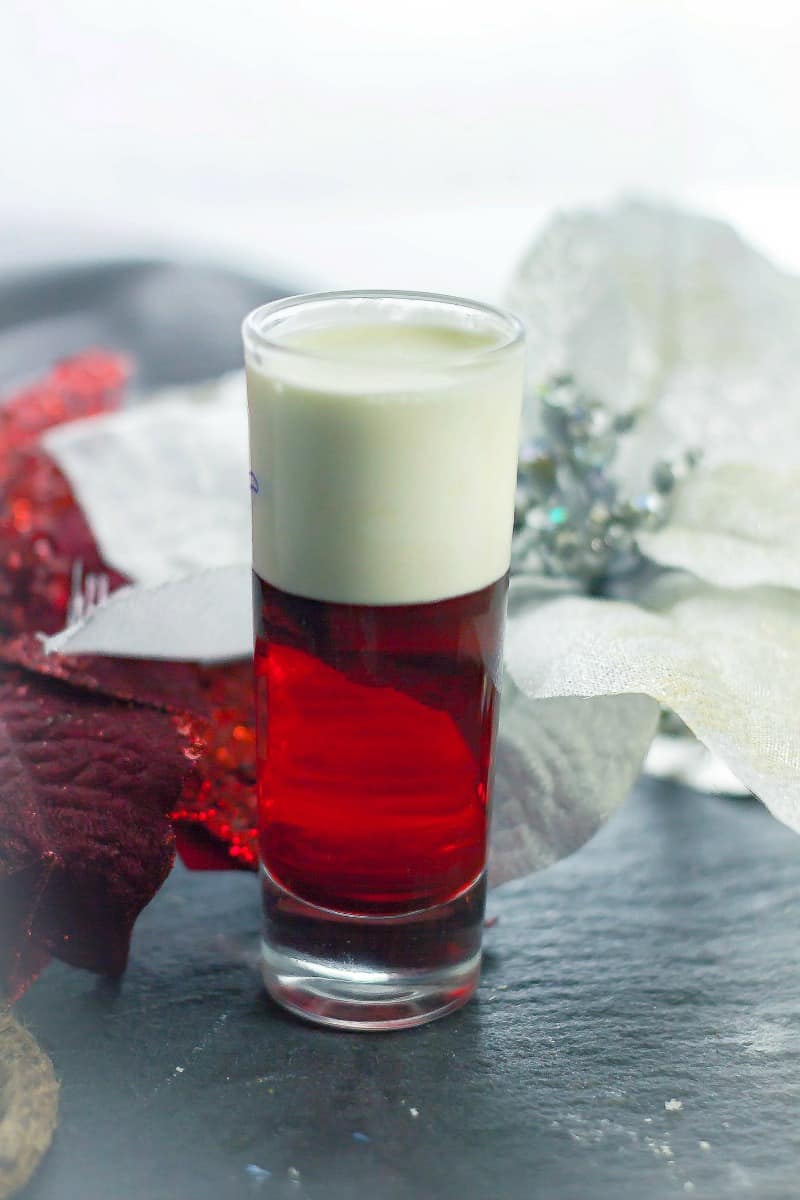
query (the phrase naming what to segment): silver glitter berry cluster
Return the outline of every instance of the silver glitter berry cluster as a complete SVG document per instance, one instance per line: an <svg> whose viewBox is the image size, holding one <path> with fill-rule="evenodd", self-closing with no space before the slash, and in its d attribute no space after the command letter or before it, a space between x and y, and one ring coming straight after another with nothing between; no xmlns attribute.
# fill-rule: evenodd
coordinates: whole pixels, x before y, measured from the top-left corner
<svg viewBox="0 0 800 1200"><path fill-rule="evenodd" d="M642 558L636 539L640 531L661 528L669 518L675 486L698 464L699 452L691 450L674 459L657 461L651 472L651 486L644 494L624 495L610 470L621 438L636 426L636 413L613 414L605 404L583 392L571 375L554 377L541 393L543 437L522 447L518 470L512 562L512 571L540 570L547 574L577 580L586 585L597 585L603 578L623 575L638 566Z"/></svg>

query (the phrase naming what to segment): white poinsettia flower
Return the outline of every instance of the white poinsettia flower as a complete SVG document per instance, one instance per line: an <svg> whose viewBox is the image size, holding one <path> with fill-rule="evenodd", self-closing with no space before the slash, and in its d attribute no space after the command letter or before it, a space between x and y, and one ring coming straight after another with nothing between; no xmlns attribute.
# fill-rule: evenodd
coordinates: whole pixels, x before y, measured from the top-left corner
<svg viewBox="0 0 800 1200"><path fill-rule="evenodd" d="M507 660L514 679L528 697L642 693L675 711L743 786L758 795L778 818L800 830L800 724L796 719L800 659L800 280L779 270L720 222L658 205L628 202L606 212L565 214L555 219L521 262L508 298L529 329L529 379L532 394L554 373L566 371L613 408L639 411L639 421L616 466L622 482L639 488L656 458L692 447L702 448L703 464L677 491L669 523L659 530L638 534L638 546L653 563L682 573L652 580L652 572L639 572L615 590L623 600L543 595L533 580L520 586L509 624ZM525 415L528 433L537 431L538 412L532 404Z"/></svg>
<svg viewBox="0 0 800 1200"><path fill-rule="evenodd" d="M510 304L527 321L531 391L555 372L567 370L607 404L643 413L617 464L622 480L637 488L657 457L692 446L703 448L703 465L680 487L668 525L639 536L640 549L665 572L643 571L626 579L613 599L583 596L552 581L517 577L511 588L493 833L493 874L496 882L539 868L580 846L622 801L638 772L656 731L661 705L673 710L742 784L788 824L800 830L800 372L800 282L778 270L718 222L653 205L626 204L607 212L568 214L555 219L523 261L510 289ZM174 389L140 408L52 430L45 443L73 485L106 560L136 582L49 643L56 650L224 660L250 652L249 510L244 377L232 376L200 388ZM533 405L524 416L528 433L537 428Z"/></svg>

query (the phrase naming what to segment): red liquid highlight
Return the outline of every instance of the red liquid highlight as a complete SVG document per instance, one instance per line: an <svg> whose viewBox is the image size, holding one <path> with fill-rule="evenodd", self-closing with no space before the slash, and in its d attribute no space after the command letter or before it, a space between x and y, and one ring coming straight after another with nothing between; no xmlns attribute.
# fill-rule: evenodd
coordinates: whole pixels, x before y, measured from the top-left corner
<svg viewBox="0 0 800 1200"><path fill-rule="evenodd" d="M259 805L262 861L269 872L286 890L318 906L355 914L400 914L446 902L476 880L485 866L492 760L499 705L497 689L508 577L468 595L427 604L376 606L328 603L300 598L278 590L255 576L256 636L255 650Z"/></svg>

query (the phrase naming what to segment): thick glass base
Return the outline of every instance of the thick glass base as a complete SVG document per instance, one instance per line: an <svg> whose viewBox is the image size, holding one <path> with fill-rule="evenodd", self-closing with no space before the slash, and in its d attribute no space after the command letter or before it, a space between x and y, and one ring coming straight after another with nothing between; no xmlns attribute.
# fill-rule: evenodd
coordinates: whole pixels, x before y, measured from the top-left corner
<svg viewBox="0 0 800 1200"><path fill-rule="evenodd" d="M291 1012L317 1023L355 1030L376 1031L399 1029L426 1023L463 1006L476 989L480 973L481 941L486 892L485 874L450 902L408 914L385 917L344 914L317 907L289 893L262 868L264 924L262 971L267 990L276 1001Z"/></svg>

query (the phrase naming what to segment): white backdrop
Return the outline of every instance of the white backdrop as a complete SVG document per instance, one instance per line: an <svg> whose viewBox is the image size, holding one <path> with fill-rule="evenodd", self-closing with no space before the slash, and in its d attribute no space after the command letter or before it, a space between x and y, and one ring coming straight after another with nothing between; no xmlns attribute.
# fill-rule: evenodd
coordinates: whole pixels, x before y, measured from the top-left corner
<svg viewBox="0 0 800 1200"><path fill-rule="evenodd" d="M794 2L723 0L483 0L45 0L0 0L0 248L10 262L19 228L41 230L40 254L50 254L52 228L79 230L84 236L75 252L157 242L275 270L302 286L411 286L498 296L516 259L545 215L557 206L600 201L631 190L671 196L735 220L743 232L788 265L800 270L800 70L800 15Z"/></svg>

